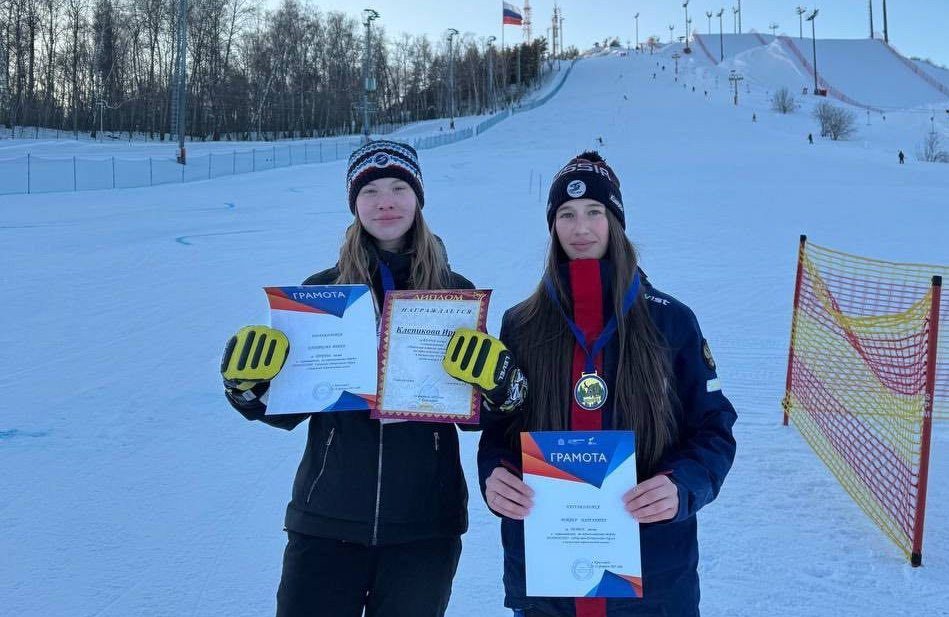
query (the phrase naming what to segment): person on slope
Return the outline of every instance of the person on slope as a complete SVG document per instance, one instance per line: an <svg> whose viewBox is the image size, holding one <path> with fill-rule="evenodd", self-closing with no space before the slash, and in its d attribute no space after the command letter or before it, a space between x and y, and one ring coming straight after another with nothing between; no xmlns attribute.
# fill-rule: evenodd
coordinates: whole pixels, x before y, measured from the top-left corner
<svg viewBox="0 0 949 617"><path fill-rule="evenodd" d="M548 193L547 224L552 235L544 274L533 295L504 313L499 339L470 331L461 335L478 336L495 347L494 356L505 360L502 382L484 384L471 379L446 356L448 374L476 385L504 390L506 382L518 382L520 396L503 411L483 413L478 460L482 496L489 509L500 517L504 558L504 605L523 617L623 617L642 616L695 617L699 615L697 512L717 496L737 450L731 429L738 416L720 387L713 358L693 312L683 303L653 287L639 267L638 253L625 234L626 219L619 179L597 152L586 152L571 160L555 177ZM532 515L532 490L520 477L519 432L546 430L635 430L638 482L623 497L626 509L640 524L644 598L627 599L527 597L525 578L524 520ZM583 409L574 394L578 378L591 372L590 362L606 384L607 397L596 410ZM602 336L607 342L595 356L589 351ZM586 344L580 345L577 331L583 332Z"/></svg>
<svg viewBox="0 0 949 617"><path fill-rule="evenodd" d="M460 536L467 530L467 488L460 462L457 432L453 424L417 422L383 424L363 412L351 412L265 416L268 385L283 363L278 361L260 371L238 370L237 359L248 338L248 332L279 338L283 333L256 326L243 329L228 344L222 365L226 399L245 418L287 430L308 422L307 444L296 475L284 523L288 536L277 600L277 617L308 617L318 615L337 617L439 617L445 614L461 549ZM355 216L342 244L337 265L306 278L304 285L369 284L380 307L387 289L474 289L472 282L450 270L441 240L430 231L423 217L424 198L422 176L416 151L410 145L383 140L368 143L351 154L346 178L350 209Z"/></svg>

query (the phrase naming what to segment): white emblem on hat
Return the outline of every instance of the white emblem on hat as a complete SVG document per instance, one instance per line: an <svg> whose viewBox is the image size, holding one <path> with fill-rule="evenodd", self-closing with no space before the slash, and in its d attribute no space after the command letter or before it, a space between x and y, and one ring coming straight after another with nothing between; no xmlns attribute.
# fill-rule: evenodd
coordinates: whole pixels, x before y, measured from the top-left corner
<svg viewBox="0 0 949 617"><path fill-rule="evenodd" d="M586 184L581 180L575 180L570 182L567 186L566 191L569 196L573 198L578 198L583 196L586 192Z"/></svg>

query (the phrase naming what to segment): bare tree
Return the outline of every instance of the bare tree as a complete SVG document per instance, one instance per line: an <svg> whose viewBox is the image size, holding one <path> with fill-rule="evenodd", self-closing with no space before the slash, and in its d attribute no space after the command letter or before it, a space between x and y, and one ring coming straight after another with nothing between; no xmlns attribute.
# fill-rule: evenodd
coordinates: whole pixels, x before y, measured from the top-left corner
<svg viewBox="0 0 949 617"><path fill-rule="evenodd" d="M949 151L942 149L942 142L940 134L934 130L930 130L927 134L923 141L917 150L917 158L921 161L928 162L949 163Z"/></svg>
<svg viewBox="0 0 949 617"><path fill-rule="evenodd" d="M822 101L814 108L814 117L819 121L821 129L821 136L829 137L835 141L848 138L856 133L856 115L850 110L836 106L826 101Z"/></svg>
<svg viewBox="0 0 949 617"><path fill-rule="evenodd" d="M0 0L0 123L96 133L99 127L162 139L169 135L177 58L177 0ZM355 129L355 106L361 99L361 80L364 38L359 20L342 12L323 13L303 0L285 0L269 11L258 10L254 0L190 0L188 18L187 130L191 139L248 139L253 132L261 138L337 134ZM392 42L378 26L373 36L372 63L377 81L375 123L430 119L446 113L449 99L446 43L406 34ZM489 103L486 51L469 32L456 39L454 97L459 113L483 113ZM520 76L522 87L538 82L542 42L506 49L502 72L497 49L491 50L497 92L504 92Z"/></svg>
<svg viewBox="0 0 949 617"><path fill-rule="evenodd" d="M771 100L772 110L784 114L793 113L799 108L799 104L787 87L783 87L776 91Z"/></svg>

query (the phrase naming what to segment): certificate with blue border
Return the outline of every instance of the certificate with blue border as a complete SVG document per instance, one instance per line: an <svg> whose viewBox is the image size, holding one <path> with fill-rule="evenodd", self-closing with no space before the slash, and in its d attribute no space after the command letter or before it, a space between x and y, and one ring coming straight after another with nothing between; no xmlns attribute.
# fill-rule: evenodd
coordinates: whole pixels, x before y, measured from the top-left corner
<svg viewBox="0 0 949 617"><path fill-rule="evenodd" d="M625 509L621 496L637 484L634 432L625 431L577 432L521 432L523 480L534 490L534 507L524 522L527 595L537 597L587 597L630 598L643 597L639 526L637 522Z"/></svg>
<svg viewBox="0 0 949 617"><path fill-rule="evenodd" d="M377 353L375 319L376 311L372 295L366 285L312 285L265 288L271 311L271 326L285 333L290 343L289 353L284 366L272 382L268 392L267 415L302 413L367 411L374 405L377 386Z"/></svg>

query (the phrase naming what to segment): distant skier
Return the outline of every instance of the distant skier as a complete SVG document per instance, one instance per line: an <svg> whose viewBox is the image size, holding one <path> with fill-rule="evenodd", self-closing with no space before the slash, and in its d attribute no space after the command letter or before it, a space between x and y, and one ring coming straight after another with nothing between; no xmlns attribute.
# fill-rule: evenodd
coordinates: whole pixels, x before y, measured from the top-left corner
<svg viewBox="0 0 949 617"><path fill-rule="evenodd" d="M905 164L905 155L903 151L899 150L898 154L899 164L901 165Z"/></svg>
<svg viewBox="0 0 949 617"><path fill-rule="evenodd" d="M653 71L652 78L655 80L657 76L655 71L654 73Z"/></svg>
<svg viewBox="0 0 949 617"><path fill-rule="evenodd" d="M696 90L695 86L692 86L692 92L695 92Z"/></svg>
<svg viewBox="0 0 949 617"><path fill-rule="evenodd" d="M756 113L753 113L753 114L752 120L755 124L757 121Z"/></svg>
<svg viewBox="0 0 949 617"><path fill-rule="evenodd" d="M810 133L809 132L808 137L809 144L813 145L814 143L814 141L812 133Z"/></svg>

